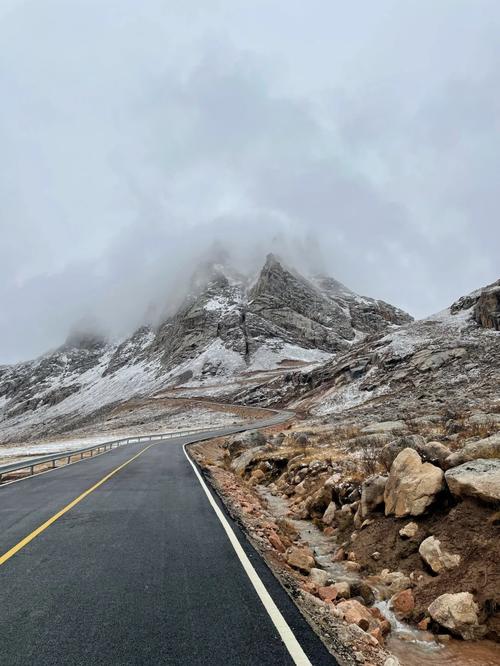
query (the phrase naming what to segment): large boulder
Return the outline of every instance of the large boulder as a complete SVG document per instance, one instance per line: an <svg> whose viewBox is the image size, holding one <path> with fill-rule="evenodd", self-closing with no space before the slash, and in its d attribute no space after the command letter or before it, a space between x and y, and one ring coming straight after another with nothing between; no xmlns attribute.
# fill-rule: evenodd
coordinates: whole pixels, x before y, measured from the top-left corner
<svg viewBox="0 0 500 666"><path fill-rule="evenodd" d="M467 592L451 594L444 594L439 597L429 606L428 611L433 620L450 631L450 632L467 640L471 640L479 638L486 633L486 627L479 625L479 609L477 604L475 603L473 595Z"/></svg>
<svg viewBox="0 0 500 666"><path fill-rule="evenodd" d="M225 446L231 456L233 456L242 451L251 448L264 446L266 443L266 438L261 432L257 430L247 431L234 435L227 440Z"/></svg>
<svg viewBox="0 0 500 666"><path fill-rule="evenodd" d="M420 543L419 554L426 563L435 573L439 573L447 569L452 569L459 565L460 561L460 555L456 554L452 554L442 549L440 541L433 536L430 536Z"/></svg>
<svg viewBox="0 0 500 666"><path fill-rule="evenodd" d="M459 497L469 496L477 498L486 502L495 503L500 501L500 460L497 459L493 460L479 459L465 463L449 470L445 474L446 481L451 492L454 496Z"/></svg>
<svg viewBox="0 0 500 666"><path fill-rule="evenodd" d="M392 464L384 494L385 508L385 514L400 517L409 515L416 516L421 515L434 500L436 496L444 487L444 475L441 469L429 463L423 463L419 455L415 450L407 448L400 453Z"/></svg>
<svg viewBox="0 0 500 666"><path fill-rule="evenodd" d="M386 476L376 475L370 477L363 482L361 492L361 498L359 508L359 512L362 518L364 518L384 503L384 493L387 480Z"/></svg>
<svg viewBox="0 0 500 666"><path fill-rule="evenodd" d="M482 459L500 459L500 432L475 442L469 443L459 451L452 453L446 457L444 462L445 470L473 460Z"/></svg>

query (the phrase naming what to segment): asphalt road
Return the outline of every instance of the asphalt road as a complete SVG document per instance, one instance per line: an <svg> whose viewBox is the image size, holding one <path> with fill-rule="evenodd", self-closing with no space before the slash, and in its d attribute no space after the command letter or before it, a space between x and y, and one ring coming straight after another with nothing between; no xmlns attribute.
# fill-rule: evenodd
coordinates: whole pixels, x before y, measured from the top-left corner
<svg viewBox="0 0 500 666"><path fill-rule="evenodd" d="M306 657L292 657L244 568L182 447L185 443L201 439L199 435L153 443L131 444L105 454L0 488L0 557L74 500L122 464L137 456L0 565L0 665L112 665L141 664L278 666L296 663L318 666L336 664L257 553L252 549L236 524L225 514L238 540Z"/></svg>

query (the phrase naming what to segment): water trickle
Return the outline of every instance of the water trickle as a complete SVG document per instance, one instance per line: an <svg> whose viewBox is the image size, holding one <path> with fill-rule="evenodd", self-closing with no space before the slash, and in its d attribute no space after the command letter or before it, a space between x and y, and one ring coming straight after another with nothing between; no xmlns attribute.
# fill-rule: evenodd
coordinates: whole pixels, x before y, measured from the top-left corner
<svg viewBox="0 0 500 666"><path fill-rule="evenodd" d="M444 643L439 642L430 632L422 631L398 620L386 601L379 599L374 605L379 609L391 624L392 630L387 642L387 649L398 657L402 666L439 666L500 666L500 645L486 640L476 641L463 641L451 638ZM258 490L275 516L288 519L298 532L302 540L306 542L313 551L318 564L331 575L333 580L354 583L362 579L357 574L346 571L341 563L332 562L332 555L338 545L332 537L328 537L310 521L290 518L288 502L283 498L272 494L266 487L260 486ZM374 588L376 596L378 591Z"/></svg>

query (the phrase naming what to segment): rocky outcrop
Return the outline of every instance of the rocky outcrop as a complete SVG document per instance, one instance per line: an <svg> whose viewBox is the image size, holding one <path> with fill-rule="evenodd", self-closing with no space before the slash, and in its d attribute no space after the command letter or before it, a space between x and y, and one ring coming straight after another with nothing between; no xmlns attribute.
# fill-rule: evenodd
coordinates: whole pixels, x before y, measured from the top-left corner
<svg viewBox="0 0 500 666"><path fill-rule="evenodd" d="M385 515L393 514L397 517L402 517L407 515L420 516L434 500L437 494L444 488L444 476L442 470L429 463L423 463L418 453L412 449L406 448L398 455L392 465L384 493L385 509Z"/></svg>
<svg viewBox="0 0 500 666"><path fill-rule="evenodd" d="M354 333L349 316L334 302L327 298L312 284L301 276L284 267L274 255L269 255L257 281L249 293L249 304L247 310L247 325L252 337L257 337L263 321L269 327L279 330L286 339L302 346L331 351L337 351L347 346L346 342L353 339Z"/></svg>
<svg viewBox="0 0 500 666"><path fill-rule="evenodd" d="M475 319L481 327L497 330L500 330L500 280L497 283L482 291L476 304L474 313Z"/></svg>
<svg viewBox="0 0 500 666"><path fill-rule="evenodd" d="M491 460L480 459L465 463L449 470L445 474L446 481L452 494L458 497L473 497L488 502L495 503L500 501L500 460Z"/></svg>
<svg viewBox="0 0 500 666"><path fill-rule="evenodd" d="M480 638L485 632L485 628L479 624L479 607L475 602L472 594L467 592L452 594L444 594L438 597L428 608L429 613L433 620L450 631L452 633L459 636L464 639L469 640Z"/></svg>
<svg viewBox="0 0 500 666"><path fill-rule="evenodd" d="M456 359L461 359L467 356L467 350L461 347L444 350L424 349L416 353L413 357L411 363L412 367L421 372L436 371L444 365Z"/></svg>
<svg viewBox="0 0 500 666"><path fill-rule="evenodd" d="M403 325L412 321L412 317L405 312L383 301L365 297L360 297L334 278L322 276L317 276L314 280L314 284L331 300L340 306L342 310L349 311L353 327L357 330L367 334L380 333L386 331L389 325Z"/></svg>
<svg viewBox="0 0 500 666"><path fill-rule="evenodd" d="M419 549L419 553L427 565L431 568L433 572L438 574L445 570L457 567L460 563L460 555L456 554L452 554L442 549L440 541L433 536L430 536L421 543Z"/></svg>

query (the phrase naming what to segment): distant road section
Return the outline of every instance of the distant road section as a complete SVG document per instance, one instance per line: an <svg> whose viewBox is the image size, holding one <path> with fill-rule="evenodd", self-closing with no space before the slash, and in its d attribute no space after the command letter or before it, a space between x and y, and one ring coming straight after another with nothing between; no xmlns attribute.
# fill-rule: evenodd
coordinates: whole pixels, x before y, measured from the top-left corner
<svg viewBox="0 0 500 666"><path fill-rule="evenodd" d="M2 612L0 618L0 665L107 665L146 664L235 666L328 665L336 663L206 484L184 451L184 444L241 430L242 425L154 443L131 444L94 458L0 488L0 583ZM247 426L261 427L285 420L289 415L279 414Z"/></svg>

